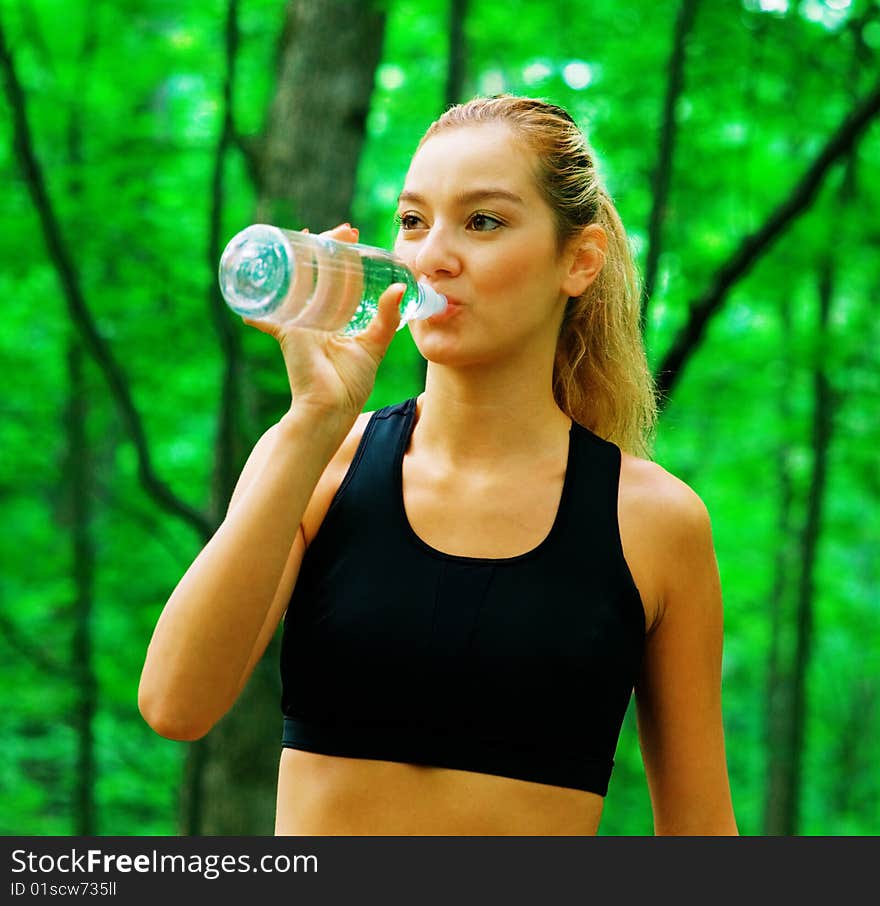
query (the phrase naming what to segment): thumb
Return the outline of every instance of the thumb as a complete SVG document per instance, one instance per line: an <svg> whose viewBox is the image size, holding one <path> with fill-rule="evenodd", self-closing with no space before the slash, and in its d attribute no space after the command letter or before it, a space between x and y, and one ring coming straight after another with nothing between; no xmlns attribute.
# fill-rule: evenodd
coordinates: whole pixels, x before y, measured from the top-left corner
<svg viewBox="0 0 880 906"><path fill-rule="evenodd" d="M357 339L375 358L380 359L384 356L399 326L401 317L400 310L400 304L406 289L405 283L394 283L387 288L379 298L376 313L367 328L358 335Z"/></svg>
<svg viewBox="0 0 880 906"><path fill-rule="evenodd" d="M272 322L260 319L256 319L245 316L242 316L241 319L243 323L277 339L279 335L278 327Z"/></svg>

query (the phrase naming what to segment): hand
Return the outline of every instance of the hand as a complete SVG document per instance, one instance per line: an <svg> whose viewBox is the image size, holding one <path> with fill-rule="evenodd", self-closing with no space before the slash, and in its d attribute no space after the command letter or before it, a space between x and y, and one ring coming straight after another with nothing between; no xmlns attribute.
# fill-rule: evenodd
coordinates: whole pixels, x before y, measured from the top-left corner
<svg viewBox="0 0 880 906"><path fill-rule="evenodd" d="M344 336L338 332L315 327L330 312L347 311L351 306L352 291L360 292L359 286L344 275L341 280L331 275L325 279L320 278L313 297L306 307L312 314L308 327L300 317L280 323L243 317L243 322L276 338L280 345L286 366L292 394L292 407L298 411L307 410L322 418L335 418L346 433L362 410L374 386L376 373L400 323L400 304L405 288L403 284L393 284L379 297L377 313L365 330L354 336ZM346 224L320 234L342 242L357 242L358 232Z"/></svg>

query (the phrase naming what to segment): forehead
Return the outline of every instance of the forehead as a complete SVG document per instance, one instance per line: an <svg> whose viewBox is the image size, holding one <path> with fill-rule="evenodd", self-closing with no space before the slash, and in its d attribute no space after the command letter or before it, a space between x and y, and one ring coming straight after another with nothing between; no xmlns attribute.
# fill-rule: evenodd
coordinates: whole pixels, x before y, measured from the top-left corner
<svg viewBox="0 0 880 906"><path fill-rule="evenodd" d="M541 200L537 185L533 154L508 126L498 123L447 128L428 139L413 157L405 180L405 190L427 197L451 196L490 185L507 189L519 195L524 201Z"/></svg>

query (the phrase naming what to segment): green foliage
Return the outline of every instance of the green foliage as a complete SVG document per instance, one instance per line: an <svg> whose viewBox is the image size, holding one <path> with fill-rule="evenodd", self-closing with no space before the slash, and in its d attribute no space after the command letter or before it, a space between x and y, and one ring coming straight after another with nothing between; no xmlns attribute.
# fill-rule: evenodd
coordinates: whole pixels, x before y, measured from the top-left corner
<svg viewBox="0 0 880 906"><path fill-rule="evenodd" d="M801 568L800 538L813 469L814 370L824 367L837 397L817 558L800 831L803 835L876 833L880 613L877 602L880 474L877 469L880 330L876 316L880 133L874 124L847 163L834 166L810 206L736 283L678 383L660 425L655 459L699 492L711 514L725 598L724 706L731 782L741 833L760 835L766 782L765 687L773 608L780 605L790 628ZM185 0L91 4L37 0L0 4L0 16L26 95L29 125L83 296L125 379L143 423L155 471L181 499L204 512L209 508L223 359L208 311L217 271L208 246L211 176L221 120L225 4ZM5 98L0 104L0 220L0 292L7 302L0 332L5 393L0 404L0 497L3 507L0 678L7 693L0 726L4 834L76 834L73 800L77 744L73 720L80 697L72 670L73 541L67 458L68 347L80 341L13 148L13 126ZM645 337L656 368L687 315L732 252L783 202L851 108L877 81L880 28L868 2L790 2L786 13L762 12L776 3L701 3L688 46L659 276ZM147 643L162 605L204 539L158 506L139 481L135 449L101 371L92 362L86 370L94 567L91 625L98 687L95 732L97 834L175 834L178 789L186 746L157 737L137 713L137 682ZM468 77L464 93L526 92L565 105L586 129L643 264L677 2L590 4L473 2L466 25ZM364 242L390 246L394 203L419 136L442 110L448 37L446 2L399 0L390 5L384 57L377 75L352 217ZM273 93L282 4L242 0L233 114L240 142L226 155L222 242L252 219L257 192L240 148L259 141ZM632 708L625 721L601 833L651 834L651 816ZM279 358L270 358L268 338L236 323L243 345L249 444L283 411L287 383ZM399 332L381 369L369 409L418 393L421 371L408 331ZM817 342L820 272L834 269L830 342ZM780 554L791 566L778 601L773 598ZM791 514L783 523L783 468L791 484Z"/></svg>

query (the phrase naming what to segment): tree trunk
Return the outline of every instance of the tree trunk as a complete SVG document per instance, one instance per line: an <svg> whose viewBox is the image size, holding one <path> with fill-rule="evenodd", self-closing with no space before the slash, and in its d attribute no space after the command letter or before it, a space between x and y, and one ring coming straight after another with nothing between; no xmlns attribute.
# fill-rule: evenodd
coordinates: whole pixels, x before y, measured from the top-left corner
<svg viewBox="0 0 880 906"><path fill-rule="evenodd" d="M814 580L828 467L828 455L833 429L833 393L823 358L829 346L830 309L834 290L834 271L832 261L827 259L820 275L819 300L818 353L814 369L814 400L813 437L814 463L807 503L807 510L801 545L802 570L798 590L795 651L792 680L792 711L789 749L792 753L791 788L787 797L790 807L786 830L787 835L797 835L799 831L803 754L805 746L805 719L807 708L807 678L812 644L814 617Z"/></svg>
<svg viewBox="0 0 880 906"><path fill-rule="evenodd" d="M263 190L258 205L258 220L293 229L307 228L316 233L350 220L350 211L376 69L381 59L386 14L376 4L353 0L290 0L280 56L279 81L270 109L263 153Z"/></svg>
<svg viewBox="0 0 880 906"><path fill-rule="evenodd" d="M832 435L833 394L822 357L829 344L830 307L833 294L833 265L828 259L822 266L819 283L818 353L814 366L814 406L812 437L814 463L807 495L805 517L798 544L800 566L794 622L793 652L790 667L785 671L776 660L777 646L784 626L775 626L768 684L767 742L768 746L768 772L764 819L764 835L795 836L799 830L803 755L805 744L805 724L807 709L807 678L812 644L814 615L814 580L821 529L822 508L827 480L827 457Z"/></svg>
<svg viewBox="0 0 880 906"><path fill-rule="evenodd" d="M449 15L447 69L444 96L444 110L462 101L463 89L466 77L467 57L467 48L465 36L465 26L469 0L449 0Z"/></svg>
<svg viewBox="0 0 880 906"><path fill-rule="evenodd" d="M222 298L217 280L213 278L209 283L207 305L223 354L223 370L221 394L219 403L211 500L209 510L211 523L216 526L222 522L238 475L247 455L245 432L242 426L242 360L239 330ZM225 196L225 175L227 153L233 145L238 146L233 118L235 79L239 39L238 16L238 0L228 0L225 33L225 75L223 85L222 123L216 146L211 183L210 215L206 262L213 275L222 251L221 229ZM179 824L183 835L196 835L201 833L205 770L208 766L208 739L189 746L180 792Z"/></svg>
<svg viewBox="0 0 880 906"><path fill-rule="evenodd" d="M676 109L684 88L684 69L687 41L695 19L698 0L682 0L677 17L665 97L658 161L652 180L652 207L649 220L648 239L640 315L641 331L645 334L649 305L654 292L662 247L663 230L670 187L677 131Z"/></svg>
<svg viewBox="0 0 880 906"><path fill-rule="evenodd" d="M238 19L238 0L228 0L225 43L226 61L223 94L222 125L215 152L211 186L210 218L206 265L212 277L209 283L207 304L223 353L223 373L221 398L219 402L218 425L215 443L215 463L209 512L213 523L219 525L223 518L236 481L248 453L241 417L241 381L242 363L240 326L231 314L222 297L218 281L214 278L224 242L221 232L225 197L225 175L227 153L235 143L235 128L233 120L235 79L239 40Z"/></svg>
<svg viewBox="0 0 880 906"><path fill-rule="evenodd" d="M763 823L763 835L780 835L784 833L784 815L790 811L785 798L790 786L788 779L792 754L786 750L787 730L791 692L788 669L790 649L788 632L790 607L790 589L795 566L791 546L781 543L776 550L773 586L768 601L771 624L765 695L764 744L766 755L766 778ZM789 352L794 346L790 299L784 295L781 305L783 373L780 381L778 410L784 439L777 453L777 471L779 491L778 537L782 539L792 538L795 532L794 515L794 492L787 427L792 423L791 390L793 379L793 368Z"/></svg>
<svg viewBox="0 0 880 906"><path fill-rule="evenodd" d="M91 468L86 428L88 395L83 376L85 355L78 338L72 337L68 349L69 397L66 422L68 446L66 467L63 471L69 492L75 597L73 605L73 632L71 656L76 702L72 717L76 734L76 768L74 776L73 833L84 837L99 834L94 796L96 776L95 756L94 721L97 708L98 686L93 663L92 622L95 555L90 530L92 512L91 501Z"/></svg>
<svg viewBox="0 0 880 906"><path fill-rule="evenodd" d="M443 111L462 101L467 69L467 49L465 30L469 0L449 0L447 69L444 92ZM424 386L427 373L427 360L417 355L415 362L418 386Z"/></svg>
<svg viewBox="0 0 880 906"><path fill-rule="evenodd" d="M73 572L75 593L71 653L71 670L77 695L73 718L76 734L76 766L73 782L73 834L84 836L100 834L99 819L94 794L97 776L94 720L98 708L99 685L93 657L93 629L95 548L92 537L93 493L94 471L87 429L89 392L85 375L87 355L78 336L72 332L68 341L67 357L69 398L66 416L66 431L68 443L66 468L62 470L69 493ZM79 60L77 78L80 88L76 96L83 96L98 41L97 20L91 19L87 25ZM83 163L81 111L77 104L71 109L68 127L68 155L76 175ZM84 191L80 176L74 175L69 182L68 192L71 199L80 200ZM75 221L69 225L76 233L82 229L82 224Z"/></svg>
<svg viewBox="0 0 880 906"><path fill-rule="evenodd" d="M338 0L320 3L290 0L280 51L279 82L271 105L261 157L261 191L255 219L288 228L308 227L314 233L350 219L350 211L376 68L381 58L386 16L371 4ZM202 777L202 784L189 788L183 802L189 818L189 832L205 835L271 835L274 830L275 797L281 730L279 660L279 639L276 635L233 708L203 740L193 746L184 782Z"/></svg>
<svg viewBox="0 0 880 906"><path fill-rule="evenodd" d="M865 731L866 716L876 712L877 680L869 675L857 678L847 690L847 697L841 700L839 709L840 719L830 761L835 765L835 775L829 784L829 803L827 814L840 820L855 819L868 827L877 822L871 805L876 810L876 797L861 797L859 793L864 787L866 777L876 773L873 737ZM829 829L825 832L837 834L842 832Z"/></svg>

